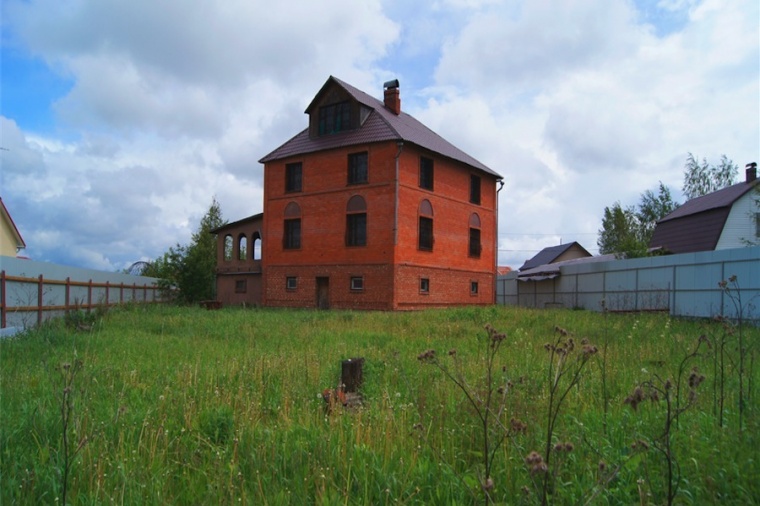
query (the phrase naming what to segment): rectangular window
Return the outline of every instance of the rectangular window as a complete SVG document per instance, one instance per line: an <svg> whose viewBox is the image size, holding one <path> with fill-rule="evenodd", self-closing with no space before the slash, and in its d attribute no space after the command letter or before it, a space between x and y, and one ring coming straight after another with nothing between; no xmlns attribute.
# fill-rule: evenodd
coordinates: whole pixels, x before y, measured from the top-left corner
<svg viewBox="0 0 760 506"><path fill-rule="evenodd" d="M338 103L325 106L320 108L319 113L319 135L330 134L341 132L350 128L350 106L348 101Z"/></svg>
<svg viewBox="0 0 760 506"><path fill-rule="evenodd" d="M433 219L426 217L419 217L419 250L432 251L433 247Z"/></svg>
<svg viewBox="0 0 760 506"><path fill-rule="evenodd" d="M285 188L286 192L298 192L302 191L302 165L299 161L298 163L290 163L286 165L286 186Z"/></svg>
<svg viewBox="0 0 760 506"><path fill-rule="evenodd" d="M469 228L469 256L472 257L479 258L481 253L480 230L473 228Z"/></svg>
<svg viewBox="0 0 760 506"><path fill-rule="evenodd" d="M243 279L241 280L236 280L235 283L235 293L246 293L247 291L247 280Z"/></svg>
<svg viewBox="0 0 760 506"><path fill-rule="evenodd" d="M367 169L368 155L366 151L361 153L348 154L348 184L353 184L366 183L368 180L368 167Z"/></svg>
<svg viewBox="0 0 760 506"><path fill-rule="evenodd" d="M480 205L481 201L481 178L475 175L471 175L470 188L470 202L474 204Z"/></svg>
<svg viewBox="0 0 760 506"><path fill-rule="evenodd" d="M428 158L424 157L420 157L419 187L429 190L433 191L434 173L434 166L433 159Z"/></svg>
<svg viewBox="0 0 760 506"><path fill-rule="evenodd" d="M295 219L286 219L284 225L284 234L283 243L285 249L299 249L301 246L301 218Z"/></svg>
<svg viewBox="0 0 760 506"><path fill-rule="evenodd" d="M471 295L477 295L478 293L478 282L476 281L471 281Z"/></svg>
<svg viewBox="0 0 760 506"><path fill-rule="evenodd" d="M420 293L426 294L429 293L429 279L427 278L420 278Z"/></svg>
<svg viewBox="0 0 760 506"><path fill-rule="evenodd" d="M287 277L286 278L286 290L290 290L291 291L296 289L297 287L297 278L294 276L289 276Z"/></svg>
<svg viewBox="0 0 760 506"><path fill-rule="evenodd" d="M350 287L351 291L362 291L364 290L364 286L363 277L357 276L355 276L350 278Z"/></svg>
<svg viewBox="0 0 760 506"><path fill-rule="evenodd" d="M347 214L346 237L346 246L366 246L367 238L367 217L366 213Z"/></svg>

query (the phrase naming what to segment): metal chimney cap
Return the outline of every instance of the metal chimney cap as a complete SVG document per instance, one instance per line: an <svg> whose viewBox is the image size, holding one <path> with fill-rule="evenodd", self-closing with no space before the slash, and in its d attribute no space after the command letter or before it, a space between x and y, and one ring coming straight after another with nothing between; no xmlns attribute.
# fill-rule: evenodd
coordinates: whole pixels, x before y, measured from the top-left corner
<svg viewBox="0 0 760 506"><path fill-rule="evenodd" d="M386 82L383 84L384 89L390 89L399 88L399 81L398 79L394 79Z"/></svg>

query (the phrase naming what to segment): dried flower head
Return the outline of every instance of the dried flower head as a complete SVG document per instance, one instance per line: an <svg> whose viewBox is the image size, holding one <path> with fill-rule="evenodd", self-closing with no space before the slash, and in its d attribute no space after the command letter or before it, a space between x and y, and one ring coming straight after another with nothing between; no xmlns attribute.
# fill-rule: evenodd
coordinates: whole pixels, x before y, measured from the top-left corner
<svg viewBox="0 0 760 506"><path fill-rule="evenodd" d="M531 474L542 474L547 472L548 468L547 464L546 463L542 461L542 462L536 464L531 467Z"/></svg>
<svg viewBox="0 0 760 506"><path fill-rule="evenodd" d="M482 489L487 492L488 491L492 490L494 487L494 483L492 479L493 478L488 477L484 482L482 485Z"/></svg>
<svg viewBox="0 0 760 506"><path fill-rule="evenodd" d="M555 332L556 332L563 336L568 336L569 334L569 332L565 329L561 327L557 326L555 326Z"/></svg>
<svg viewBox="0 0 760 506"><path fill-rule="evenodd" d="M642 402L646 398L643 389L638 385L631 394L624 400L624 404L630 404L633 410L637 410L638 404Z"/></svg>
<svg viewBox="0 0 760 506"><path fill-rule="evenodd" d="M435 358L435 350L431 349L429 349L418 355L418 360L424 362L429 362L434 360Z"/></svg>
<svg viewBox="0 0 760 506"><path fill-rule="evenodd" d="M457 352L456 349L452 349L448 351L448 355L454 357L455 357Z"/></svg>
<svg viewBox="0 0 760 506"><path fill-rule="evenodd" d="M520 420L515 418L511 418L510 421L510 427L512 431L517 433L524 432L527 430L527 424L526 424Z"/></svg>
<svg viewBox="0 0 760 506"><path fill-rule="evenodd" d="M541 455L537 452L536 451L532 451L526 458L525 460L526 464L531 465L535 465L541 463L543 463L543 459Z"/></svg>
<svg viewBox="0 0 760 506"><path fill-rule="evenodd" d="M598 464L598 469L600 473L603 473L607 468L607 464L602 460L600 460Z"/></svg>

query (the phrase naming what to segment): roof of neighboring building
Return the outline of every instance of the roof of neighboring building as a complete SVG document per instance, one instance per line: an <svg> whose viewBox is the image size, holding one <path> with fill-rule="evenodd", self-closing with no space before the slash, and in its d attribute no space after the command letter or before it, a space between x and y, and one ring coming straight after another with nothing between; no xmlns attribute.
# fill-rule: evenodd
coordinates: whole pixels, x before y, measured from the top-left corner
<svg viewBox="0 0 760 506"><path fill-rule="evenodd" d="M8 223L11 230L16 240L16 248L22 249L26 247L26 245L16 225L1 198L0 199L0 217Z"/></svg>
<svg viewBox="0 0 760 506"><path fill-rule="evenodd" d="M525 262L518 270L521 271L534 268L541 265L552 263L559 257L574 246L576 246L590 258L591 254L577 242L572 242L545 248L533 257Z"/></svg>
<svg viewBox="0 0 760 506"><path fill-rule="evenodd" d="M519 272L517 279L520 281L540 281L557 277L561 274L561 267L571 265L609 261L617 260L615 254L606 254L604 255L592 256L572 259L548 264L539 265Z"/></svg>
<svg viewBox="0 0 760 506"><path fill-rule="evenodd" d="M260 160L263 163L288 157L325 150L382 141L399 141L412 143L441 155L466 164L500 179L502 176L444 139L410 115L402 111L398 116L385 106L384 102L330 75L330 77L315 97L314 101L330 86L337 85L347 92L353 99L372 110L360 128L314 138L310 138L308 127ZM315 103L313 100L306 111L308 113Z"/></svg>
<svg viewBox="0 0 760 506"><path fill-rule="evenodd" d="M216 228L209 231L209 233L213 234L217 234L244 224L250 222L254 222L263 218L263 213L260 213L226 224Z"/></svg>
<svg viewBox="0 0 760 506"><path fill-rule="evenodd" d="M683 253L714 250L719 240L733 204L753 188L760 180L742 182L690 200L658 221L649 244L650 248L660 247L672 253Z"/></svg>

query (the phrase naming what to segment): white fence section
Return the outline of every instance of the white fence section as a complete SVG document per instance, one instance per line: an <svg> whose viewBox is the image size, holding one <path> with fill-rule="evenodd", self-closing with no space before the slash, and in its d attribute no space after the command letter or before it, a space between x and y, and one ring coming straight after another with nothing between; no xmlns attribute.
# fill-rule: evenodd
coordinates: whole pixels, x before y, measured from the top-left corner
<svg viewBox="0 0 760 506"><path fill-rule="evenodd" d="M161 293L158 287L156 278L128 275L123 273L91 270L4 256L0 256L0 328L27 328L51 318L61 316L73 309L89 310L98 307L130 302L161 302Z"/></svg>
<svg viewBox="0 0 760 506"><path fill-rule="evenodd" d="M664 256L568 265L561 267L559 277L539 281L519 281L517 271L497 278L497 303L537 308L559 307L601 310L603 303L610 311L667 311L673 316L696 317L710 317L721 315L731 318L741 317L746 320L760 323L760 246L744 248ZM724 290L718 283L729 281Z"/></svg>

